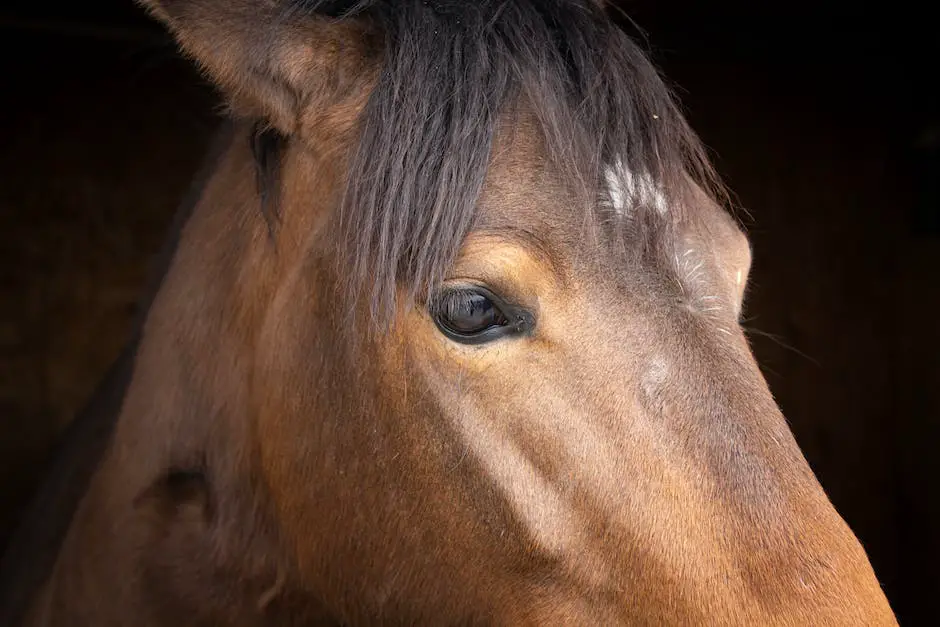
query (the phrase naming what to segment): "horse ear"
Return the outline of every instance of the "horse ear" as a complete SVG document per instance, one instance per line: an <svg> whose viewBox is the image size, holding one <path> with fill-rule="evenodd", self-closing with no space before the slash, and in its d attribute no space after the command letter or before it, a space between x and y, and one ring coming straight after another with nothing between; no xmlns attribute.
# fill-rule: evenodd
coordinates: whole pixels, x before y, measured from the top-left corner
<svg viewBox="0 0 940 627"><path fill-rule="evenodd" d="M223 91L235 113L264 118L284 134L298 131L304 111L327 108L352 95L351 87L362 82L367 63L376 57L376 36L366 21L354 18L336 19L302 10L303 3L239 0L136 0L168 28L185 53L196 61L215 84Z"/></svg>

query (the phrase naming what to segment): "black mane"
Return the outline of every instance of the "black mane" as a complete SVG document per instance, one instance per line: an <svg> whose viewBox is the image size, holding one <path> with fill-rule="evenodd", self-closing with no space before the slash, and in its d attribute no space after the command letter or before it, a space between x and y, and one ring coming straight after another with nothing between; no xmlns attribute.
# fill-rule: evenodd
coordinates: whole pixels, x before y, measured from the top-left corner
<svg viewBox="0 0 940 627"><path fill-rule="evenodd" d="M385 34L384 69L363 113L360 143L353 156L340 222L340 254L357 295L369 289L375 314L390 313L398 285L405 285L413 297L435 285L452 263L473 222L499 115L514 98L523 97L535 109L554 160L568 174L576 192L595 197L606 167L616 163L630 173L642 175L673 204L694 180L708 189L719 189L703 148L684 119L664 83L641 49L613 22L598 3L591 0L373 0L350 1L294 0L290 9L341 19L369 19ZM620 186L629 192L632 184L624 179ZM610 223L609 214L598 221ZM638 198L625 199L634 206Z"/></svg>

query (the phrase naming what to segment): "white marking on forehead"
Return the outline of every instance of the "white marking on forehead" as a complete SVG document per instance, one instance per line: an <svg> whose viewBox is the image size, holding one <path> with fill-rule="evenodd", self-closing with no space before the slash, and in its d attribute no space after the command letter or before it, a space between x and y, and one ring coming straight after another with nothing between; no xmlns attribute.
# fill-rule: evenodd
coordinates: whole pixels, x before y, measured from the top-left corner
<svg viewBox="0 0 940 627"><path fill-rule="evenodd" d="M665 214L667 210L667 203L663 192L652 180L648 174L637 175L623 166L622 161L618 158L613 164L605 167L604 175L610 202L616 213L623 216L632 206L643 205L655 208L661 214Z"/></svg>

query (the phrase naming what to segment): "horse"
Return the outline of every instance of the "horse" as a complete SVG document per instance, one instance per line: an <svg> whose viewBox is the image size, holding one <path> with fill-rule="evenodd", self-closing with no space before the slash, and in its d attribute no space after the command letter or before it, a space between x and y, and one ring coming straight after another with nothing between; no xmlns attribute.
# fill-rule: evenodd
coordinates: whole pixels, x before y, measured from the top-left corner
<svg viewBox="0 0 940 627"><path fill-rule="evenodd" d="M897 623L863 547L829 500L799 448L757 365L740 322L751 261L751 247L703 147L650 59L598 0L140 0L225 96L226 120L168 250L167 267L103 399L76 422L5 563L4 625L178 625L554 624L889 625Z"/></svg>

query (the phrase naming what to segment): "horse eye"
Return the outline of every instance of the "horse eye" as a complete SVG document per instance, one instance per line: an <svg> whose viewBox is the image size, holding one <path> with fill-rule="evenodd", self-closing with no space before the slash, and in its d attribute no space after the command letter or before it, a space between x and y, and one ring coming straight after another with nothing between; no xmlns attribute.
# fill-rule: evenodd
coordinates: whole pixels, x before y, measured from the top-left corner
<svg viewBox="0 0 940 627"><path fill-rule="evenodd" d="M532 317L529 313L507 305L486 289L479 287L445 289L435 296L431 306L431 313L440 331L449 338L460 343L470 344L485 343L507 335L520 333L529 330L532 325Z"/></svg>

